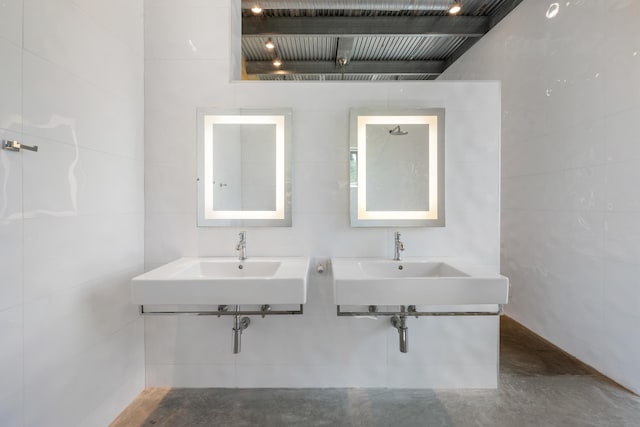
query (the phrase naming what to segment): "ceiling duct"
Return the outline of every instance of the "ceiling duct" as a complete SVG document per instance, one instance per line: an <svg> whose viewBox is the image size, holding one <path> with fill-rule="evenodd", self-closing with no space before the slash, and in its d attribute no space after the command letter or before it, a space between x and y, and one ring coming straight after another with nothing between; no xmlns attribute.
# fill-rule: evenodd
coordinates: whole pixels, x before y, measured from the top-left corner
<svg viewBox="0 0 640 427"><path fill-rule="evenodd" d="M382 11L444 11L448 10L452 0L402 0L398 1L390 0L313 0L309 1L301 0L242 0L242 9L250 9L258 4L263 10L272 9L325 10L359 10Z"/></svg>

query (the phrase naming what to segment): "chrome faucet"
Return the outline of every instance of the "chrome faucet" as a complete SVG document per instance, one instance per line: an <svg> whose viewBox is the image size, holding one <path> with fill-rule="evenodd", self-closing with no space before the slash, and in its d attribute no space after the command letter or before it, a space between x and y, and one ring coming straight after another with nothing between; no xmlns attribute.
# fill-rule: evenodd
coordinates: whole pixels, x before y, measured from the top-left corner
<svg viewBox="0 0 640 427"><path fill-rule="evenodd" d="M239 237L240 239L236 247L236 250L239 251L239 260L245 260L247 259L246 248L246 231L243 231L239 233Z"/></svg>
<svg viewBox="0 0 640 427"><path fill-rule="evenodd" d="M400 239L401 235L399 232L395 232L395 247L394 256L393 260L397 261L401 261L400 252L404 250L404 245L403 243Z"/></svg>

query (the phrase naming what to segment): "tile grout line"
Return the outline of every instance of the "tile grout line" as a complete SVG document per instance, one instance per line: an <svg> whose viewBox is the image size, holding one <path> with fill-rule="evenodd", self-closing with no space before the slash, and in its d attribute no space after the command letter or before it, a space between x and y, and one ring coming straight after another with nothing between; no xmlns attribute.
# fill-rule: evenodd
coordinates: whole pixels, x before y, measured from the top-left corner
<svg viewBox="0 0 640 427"><path fill-rule="evenodd" d="M22 402L22 426L26 425L26 380L25 357L25 309L24 305L25 295L25 253L24 249L25 245L24 202L24 163L21 155L20 159L21 167L21 180L20 184L21 202L21 265L22 316L22 323L21 327L22 337L22 352L21 356L22 374L21 388ZM24 135L24 64L25 42L25 33L24 29L25 17L25 6L23 0L22 3L21 30L20 81L20 138L23 139Z"/></svg>

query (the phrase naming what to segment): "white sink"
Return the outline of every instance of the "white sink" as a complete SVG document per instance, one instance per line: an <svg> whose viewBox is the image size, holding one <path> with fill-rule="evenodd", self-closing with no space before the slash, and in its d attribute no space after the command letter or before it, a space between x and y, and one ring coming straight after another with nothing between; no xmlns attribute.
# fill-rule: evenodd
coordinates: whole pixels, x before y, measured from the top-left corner
<svg viewBox="0 0 640 427"><path fill-rule="evenodd" d="M286 257L270 258L254 257L240 262L237 258L215 257L188 257L176 260L132 279L132 299L135 304L203 305L214 304L306 304L307 277L309 257Z"/></svg>
<svg viewBox="0 0 640 427"><path fill-rule="evenodd" d="M334 280L334 302L339 305L455 305L504 304L508 302L509 284L507 278L482 266L461 263L454 260L444 261L432 258L410 258L400 261L359 258L337 258L331 260Z"/></svg>

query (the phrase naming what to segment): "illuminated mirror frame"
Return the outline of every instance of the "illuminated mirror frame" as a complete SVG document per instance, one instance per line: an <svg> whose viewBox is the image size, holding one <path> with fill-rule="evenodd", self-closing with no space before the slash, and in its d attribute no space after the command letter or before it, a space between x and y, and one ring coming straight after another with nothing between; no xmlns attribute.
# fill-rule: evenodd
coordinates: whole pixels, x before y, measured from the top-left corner
<svg viewBox="0 0 640 427"><path fill-rule="evenodd" d="M386 110L361 108L350 110L350 165L353 172L352 162L356 162L355 175L351 177L350 194L350 205L351 227L436 227L445 225L444 180L444 122L445 112L443 108L418 109L402 109ZM424 136L428 145L429 165L428 169L429 183L429 191L428 210L418 211L401 211L397 210L379 211L371 211L367 210L366 192L367 188L366 173L367 134L366 129L367 125L388 125L392 127L407 124L423 124L428 126L428 133Z"/></svg>
<svg viewBox="0 0 640 427"><path fill-rule="evenodd" d="M290 227L292 223L291 210L291 121L292 113L290 109L245 109L241 108L229 109L199 108L197 112L198 201L197 226L259 226L263 227L274 226ZM212 161L213 157L213 127L217 124L227 124L260 125L271 124L275 126L275 165L276 173L275 210L214 210L213 189L214 174Z"/></svg>

